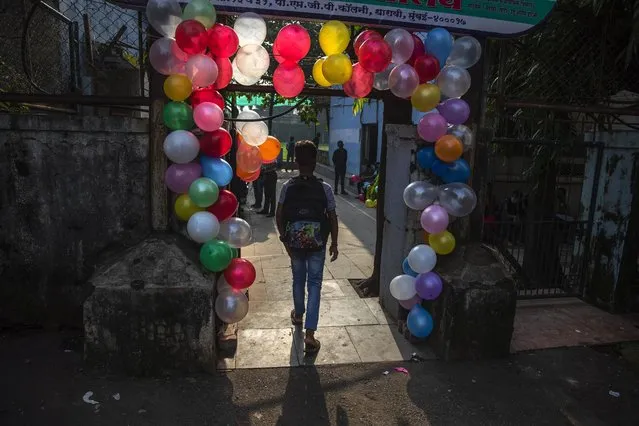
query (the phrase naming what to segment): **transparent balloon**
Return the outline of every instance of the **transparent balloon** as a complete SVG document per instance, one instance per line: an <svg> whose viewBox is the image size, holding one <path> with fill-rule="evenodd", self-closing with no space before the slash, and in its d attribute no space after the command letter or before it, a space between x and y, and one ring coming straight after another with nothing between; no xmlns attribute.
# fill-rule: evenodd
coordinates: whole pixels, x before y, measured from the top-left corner
<svg viewBox="0 0 639 426"><path fill-rule="evenodd" d="M180 164L188 163L195 159L199 152L199 142L196 136L189 131L183 130L175 130L167 135L164 141L163 147L166 155L172 162Z"/></svg>
<svg viewBox="0 0 639 426"><path fill-rule="evenodd" d="M414 68L407 64L401 64L392 70L389 76L389 87L391 92L396 96L402 98L409 98L418 86L419 82L419 78Z"/></svg>
<svg viewBox="0 0 639 426"><path fill-rule="evenodd" d="M391 30L384 36L384 40L390 45L392 52L392 62L398 65L406 63L412 55L414 47L414 41L412 36L407 30L397 28Z"/></svg>
<svg viewBox="0 0 639 426"><path fill-rule="evenodd" d="M211 213L204 211L202 212L197 212L190 217L187 224L187 232L192 240L198 243L204 243L215 238L219 231L219 223L217 218Z"/></svg>
<svg viewBox="0 0 639 426"><path fill-rule="evenodd" d="M216 62L208 56L204 54L197 54L190 57L186 63L185 70L187 76L192 82L195 87L206 87L212 85L218 77L218 68Z"/></svg>
<svg viewBox="0 0 639 426"><path fill-rule="evenodd" d="M193 111L193 117L196 125L202 130L206 132L212 132L218 130L224 122L224 115L222 110L217 104L210 102L203 102L197 105Z"/></svg>
<svg viewBox="0 0 639 426"><path fill-rule="evenodd" d="M405 203L410 209L417 210L422 210L431 205L438 197L438 187L428 182L422 181L416 181L418 182L413 182L407 185L403 193L403 198Z"/></svg>
<svg viewBox="0 0 639 426"><path fill-rule="evenodd" d="M261 121L254 122L247 122L242 128L242 135L246 144L256 147L262 144L267 141L268 135L268 126L265 122Z"/></svg>
<svg viewBox="0 0 639 426"><path fill-rule="evenodd" d="M261 45L265 40L267 33L267 27L263 18L257 14L252 12L247 12L240 15L236 20L233 27L238 37L240 46L242 47L248 45Z"/></svg>
<svg viewBox="0 0 639 426"><path fill-rule="evenodd" d="M205 28L210 28L215 24L216 18L216 12L214 7L209 0L192 0L184 7L183 18L185 20L196 20L205 26Z"/></svg>
<svg viewBox="0 0 639 426"><path fill-rule="evenodd" d="M451 65L443 68L440 72L437 78L437 83L443 95L449 98L458 98L464 95L469 89L471 85L471 76L467 70L458 66Z"/></svg>
<svg viewBox="0 0 639 426"><path fill-rule="evenodd" d="M181 74L185 74L185 66L189 56L179 48L175 40L168 38L162 38L155 41L152 45L149 51L149 60L152 67L159 73L164 75Z"/></svg>
<svg viewBox="0 0 639 426"><path fill-rule="evenodd" d="M268 51L263 46L255 44L249 44L240 48L237 53L234 60L236 62L237 66L241 73L250 78L261 78L268 69L270 64L270 60Z"/></svg>
<svg viewBox="0 0 639 426"><path fill-rule="evenodd" d="M255 84L259 81L261 77L249 77L245 75L241 72L237 66L235 57L232 62L233 75L233 79L239 84L246 86L250 86Z"/></svg>
<svg viewBox="0 0 639 426"><path fill-rule="evenodd" d="M471 150L474 146L474 134L470 128L462 124L457 124L449 127L446 133L454 136L462 142L464 152Z"/></svg>
<svg viewBox="0 0 639 426"><path fill-rule="evenodd" d="M439 205L430 205L422 212L420 221L423 229L430 234L436 234L445 231L449 223L448 213L444 208Z"/></svg>
<svg viewBox="0 0 639 426"><path fill-rule="evenodd" d="M231 324L239 322L247 315L249 307L248 297L241 291L228 290L218 294L215 303L215 311L217 315L224 323Z"/></svg>
<svg viewBox="0 0 639 426"><path fill-rule="evenodd" d="M226 281L223 275L223 274L218 277L216 287L217 285L217 291L218 295L226 291L233 291L233 289Z"/></svg>
<svg viewBox="0 0 639 426"><path fill-rule="evenodd" d="M415 282L415 278L409 275L399 275L392 279L390 286L390 291L392 296L399 300L407 300L413 298L416 294Z"/></svg>
<svg viewBox="0 0 639 426"><path fill-rule="evenodd" d="M241 112L237 116L236 120L252 120L261 118L259 114L257 112L250 110L245 110ZM237 121L236 124L236 129L241 132L244 126L244 125L248 123L249 122L243 121Z"/></svg>
<svg viewBox="0 0 639 426"><path fill-rule="evenodd" d="M477 203L477 198L473 189L466 184L454 182L440 186L439 204L452 216L461 217L469 215L474 209Z"/></svg>
<svg viewBox="0 0 639 426"><path fill-rule="evenodd" d="M432 248L427 245L416 245L409 253L408 257L407 257L410 268L419 274L430 272L435 267L437 260L436 254Z"/></svg>
<svg viewBox="0 0 639 426"><path fill-rule="evenodd" d="M374 77L374 81L373 85L375 89L383 91L389 89L389 78L391 71L398 65L391 63L386 68L383 72L376 73Z"/></svg>
<svg viewBox="0 0 639 426"><path fill-rule="evenodd" d="M248 246L252 240L252 228L246 221L240 218L234 217L223 221L220 225L219 238L228 243L232 247L239 248Z"/></svg>
<svg viewBox="0 0 639 426"><path fill-rule="evenodd" d="M179 2L176 0L149 0L146 6L146 14L149 24L162 35L168 37L174 37L177 27L182 21L182 11Z"/></svg>
<svg viewBox="0 0 639 426"><path fill-rule="evenodd" d="M465 36L459 38L454 41L451 52L447 60L447 64L459 66L466 69L471 67L479 61L482 51L481 45L478 40L471 36Z"/></svg>

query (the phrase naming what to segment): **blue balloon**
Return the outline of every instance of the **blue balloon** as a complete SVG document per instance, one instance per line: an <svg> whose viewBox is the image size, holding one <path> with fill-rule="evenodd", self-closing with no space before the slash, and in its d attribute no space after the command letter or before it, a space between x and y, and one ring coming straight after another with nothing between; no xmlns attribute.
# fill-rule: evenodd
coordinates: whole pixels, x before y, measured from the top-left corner
<svg viewBox="0 0 639 426"><path fill-rule="evenodd" d="M422 148L417 152L416 157L417 163L420 168L427 170L431 168L435 161L438 161L432 146Z"/></svg>
<svg viewBox="0 0 639 426"><path fill-rule="evenodd" d="M201 156L200 160L202 169L202 175L213 180L220 188L229 185L233 177L233 171L231 165L223 159L205 156Z"/></svg>
<svg viewBox="0 0 639 426"><path fill-rule="evenodd" d="M460 159L454 161L453 163L447 164L448 169L441 178L446 183L451 183L456 182L463 183L467 182L470 177L471 173L470 168L468 164L465 160L460 158Z"/></svg>
<svg viewBox="0 0 639 426"><path fill-rule="evenodd" d="M435 28L429 32L424 42L425 46L426 52L434 56L438 59L441 69L445 66L446 61L451 52L453 45L453 37L445 28Z"/></svg>
<svg viewBox="0 0 639 426"><path fill-rule="evenodd" d="M402 267L404 274L409 275L415 277L417 277L418 273L414 271L410 267L408 263L408 259L406 258L403 262Z"/></svg>
<svg viewBox="0 0 639 426"><path fill-rule="evenodd" d="M432 317L429 312L424 309L420 304L416 304L411 309L407 318L407 326L412 335L419 338L426 338L433 332L434 324Z"/></svg>
<svg viewBox="0 0 639 426"><path fill-rule="evenodd" d="M443 180L445 180L448 172L449 170L449 164L441 161L442 160L437 159L436 158L431 167L432 172Z"/></svg>

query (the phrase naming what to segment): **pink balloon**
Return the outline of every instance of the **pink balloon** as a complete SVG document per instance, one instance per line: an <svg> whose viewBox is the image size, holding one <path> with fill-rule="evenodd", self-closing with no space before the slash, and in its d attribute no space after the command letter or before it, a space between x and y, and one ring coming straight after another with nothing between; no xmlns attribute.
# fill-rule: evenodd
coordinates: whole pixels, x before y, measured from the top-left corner
<svg viewBox="0 0 639 426"><path fill-rule="evenodd" d="M421 304L422 300L422 298L418 296L420 295L416 295L411 298L412 299L404 300L400 300L399 302L401 306L408 310L409 310L414 306L418 304Z"/></svg>
<svg viewBox="0 0 639 426"><path fill-rule="evenodd" d="M384 71L391 61L392 55L392 51L390 46L383 38L372 38L365 41L361 46L359 50L359 64L369 72L378 73Z"/></svg>
<svg viewBox="0 0 639 426"><path fill-rule="evenodd" d="M353 68L351 79L343 85L343 89L347 96L354 98L364 98L371 92L374 80L374 74L366 70L360 63L356 63ZM363 46L360 52L364 50Z"/></svg>
<svg viewBox="0 0 639 426"><path fill-rule="evenodd" d="M278 45L278 54L286 60L297 62L306 56L310 50L311 42L310 36L307 30L299 24L288 24L280 30L276 38Z"/></svg>
<svg viewBox="0 0 639 426"><path fill-rule="evenodd" d="M180 194L187 193L192 182L198 178L201 177L202 171L201 167L199 163L188 163L184 164L173 164L166 169L165 176L165 183L172 192Z"/></svg>
<svg viewBox="0 0 639 426"><path fill-rule="evenodd" d="M447 121L441 114L435 113L428 113L420 119L417 128L419 136L424 140L430 142L436 142L441 137L446 134L447 130L448 130Z"/></svg>
<svg viewBox="0 0 639 426"><path fill-rule="evenodd" d="M403 64L395 67L391 72L389 76L389 88L394 95L401 98L409 98L418 86L419 82L419 77L414 68L407 64Z"/></svg>
<svg viewBox="0 0 639 426"><path fill-rule="evenodd" d="M217 104L210 102L202 102L195 107L193 111L193 117L196 125L202 130L206 132L212 132L217 130L222 126L224 119L224 115L222 110Z"/></svg>
<svg viewBox="0 0 639 426"><path fill-rule="evenodd" d="M186 64L186 74L189 78L195 87L207 87L213 84L216 80L218 76L218 68L216 62L208 56L204 54L198 54L190 57Z"/></svg>
<svg viewBox="0 0 639 426"><path fill-rule="evenodd" d="M449 217L447 211L439 205L430 205L422 212L421 221L422 228L427 232L431 234L437 234L445 231L449 223Z"/></svg>
<svg viewBox="0 0 639 426"><path fill-rule="evenodd" d="M285 98L291 98L295 97L301 93L305 84L305 76L301 67L295 63L294 63L288 61L279 65L274 72L273 77L273 84L274 88L278 94Z"/></svg>

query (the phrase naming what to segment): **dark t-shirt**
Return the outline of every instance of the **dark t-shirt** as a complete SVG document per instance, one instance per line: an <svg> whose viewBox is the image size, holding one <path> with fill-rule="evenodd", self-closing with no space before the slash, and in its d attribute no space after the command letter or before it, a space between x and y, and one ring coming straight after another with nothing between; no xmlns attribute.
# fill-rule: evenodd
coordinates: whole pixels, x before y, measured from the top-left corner
<svg viewBox="0 0 639 426"><path fill-rule="evenodd" d="M342 148L338 148L333 154L333 163L336 169L345 169L347 164L347 152L346 150Z"/></svg>

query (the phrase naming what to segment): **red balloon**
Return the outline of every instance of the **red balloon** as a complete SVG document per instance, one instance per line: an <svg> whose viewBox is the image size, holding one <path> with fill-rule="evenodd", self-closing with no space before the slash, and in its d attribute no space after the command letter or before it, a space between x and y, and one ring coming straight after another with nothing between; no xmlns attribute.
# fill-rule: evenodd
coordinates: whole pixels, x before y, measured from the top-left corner
<svg viewBox="0 0 639 426"><path fill-rule="evenodd" d="M239 40L237 35L233 28L217 23L208 31L208 46L211 53L215 56L221 58L229 58L238 51L239 44Z"/></svg>
<svg viewBox="0 0 639 426"><path fill-rule="evenodd" d="M224 277L229 285L236 290L246 289L252 285L256 278L256 272L255 268L251 262L245 259L239 258L234 258L224 272Z"/></svg>
<svg viewBox="0 0 639 426"><path fill-rule="evenodd" d="M190 101L193 109L198 105L204 102L210 102L215 104L224 110L225 106L225 102L223 96L217 91L211 87L204 88L193 90Z"/></svg>
<svg viewBox="0 0 639 426"><path fill-rule="evenodd" d="M305 84L305 76L302 68L298 65L288 61L278 66L273 74L273 86L277 93L285 98L293 98L301 93Z"/></svg>
<svg viewBox="0 0 639 426"><path fill-rule="evenodd" d="M373 30L365 30L358 35L355 39L353 45L355 54L359 57L360 48L364 42L372 38L382 39L383 37L377 32Z"/></svg>
<svg viewBox="0 0 639 426"><path fill-rule="evenodd" d="M359 51L359 64L367 71L374 73L378 73L384 71L390 63L392 58L392 50L389 44L382 38L371 38L363 43Z"/></svg>
<svg viewBox="0 0 639 426"><path fill-rule="evenodd" d="M231 61L227 58L213 58L217 65L218 69L218 76L212 87L218 90L224 89L228 86L232 79L233 70Z"/></svg>
<svg viewBox="0 0 639 426"><path fill-rule="evenodd" d="M418 75L420 80L420 84L423 84L433 80L437 77L440 71L440 65L438 60L436 57L425 54L420 56L415 60L414 67Z"/></svg>
<svg viewBox="0 0 639 426"><path fill-rule="evenodd" d="M181 50L190 55L198 54L205 51L207 44L207 32L205 27L199 21L193 20L187 20L180 23L176 29L175 38L177 45Z"/></svg>
<svg viewBox="0 0 639 426"><path fill-rule="evenodd" d="M215 215L219 222L221 222L233 216L237 210L239 205L238 201L235 195L231 192L227 190L220 190L218 200L211 206L206 209L210 212Z"/></svg>
<svg viewBox="0 0 639 426"><path fill-rule="evenodd" d="M367 96L372 90L374 79L374 74L364 69L359 62L353 66L352 76L350 80L343 85L343 90L349 97L356 98L362 98Z"/></svg>
<svg viewBox="0 0 639 426"><path fill-rule="evenodd" d="M416 59L421 56L425 54L425 47L421 39L421 38L414 34L412 34L412 37L414 42L414 46L413 51L411 56L407 62L410 65L414 65Z"/></svg>
<svg viewBox="0 0 639 426"><path fill-rule="evenodd" d="M230 133L223 128L220 128L212 132L207 132L202 135L199 140L200 144L200 151L207 156L219 158L224 156L230 152L232 145L232 139Z"/></svg>
<svg viewBox="0 0 639 426"><path fill-rule="evenodd" d="M281 55L279 47L278 39L276 38L274 42L272 51L274 58L278 63L282 63L286 61L286 59Z"/></svg>
<svg viewBox="0 0 639 426"><path fill-rule="evenodd" d="M306 56L310 50L311 42L310 36L307 30L299 24L288 24L280 30L276 38L278 45L278 54L286 60L297 62Z"/></svg>

